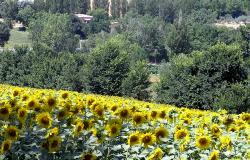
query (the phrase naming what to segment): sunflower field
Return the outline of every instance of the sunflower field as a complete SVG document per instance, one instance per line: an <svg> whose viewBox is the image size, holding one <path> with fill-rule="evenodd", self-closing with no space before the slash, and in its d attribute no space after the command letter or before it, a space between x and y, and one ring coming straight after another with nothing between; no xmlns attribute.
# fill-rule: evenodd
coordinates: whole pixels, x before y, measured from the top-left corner
<svg viewBox="0 0 250 160"><path fill-rule="evenodd" d="M65 91L45 90L15 87L6 85L0 85L0 119L1 127L0 132L1 154L0 159L77 159L87 160L104 159L108 160L113 159L128 159L133 160L146 159L150 160L167 159L179 160L192 159L216 160L219 159L250 159L250 113L244 113L237 115L228 114L225 110L216 112L196 110L184 108L178 108L174 106L143 102L132 99L78 93L76 92Z"/></svg>

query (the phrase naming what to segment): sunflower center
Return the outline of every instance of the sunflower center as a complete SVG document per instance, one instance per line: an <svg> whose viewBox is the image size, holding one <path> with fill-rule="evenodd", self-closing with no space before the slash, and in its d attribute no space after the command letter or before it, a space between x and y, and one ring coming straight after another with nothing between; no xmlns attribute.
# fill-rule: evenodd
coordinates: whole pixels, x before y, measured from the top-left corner
<svg viewBox="0 0 250 160"><path fill-rule="evenodd" d="M138 141L138 137L137 136L133 136L130 138L130 142L133 143Z"/></svg>
<svg viewBox="0 0 250 160"><path fill-rule="evenodd" d="M151 113L151 117L156 117L157 113L156 111L152 111Z"/></svg>
<svg viewBox="0 0 250 160"><path fill-rule="evenodd" d="M117 133L118 130L116 126L113 126L111 129L111 133L113 134Z"/></svg>
<svg viewBox="0 0 250 160"><path fill-rule="evenodd" d="M41 119L41 123L45 124L46 125L50 124L49 123L49 118L47 117L42 117Z"/></svg>
<svg viewBox="0 0 250 160"><path fill-rule="evenodd" d="M56 102L55 99L51 98L49 99L48 100L48 105L50 106L54 106Z"/></svg>
<svg viewBox="0 0 250 160"><path fill-rule="evenodd" d="M177 137L180 139L181 139L185 138L187 134L184 132L180 132L179 136Z"/></svg>
<svg viewBox="0 0 250 160"><path fill-rule="evenodd" d="M140 116L136 116L134 119L134 120L136 123L140 123L142 121L142 117Z"/></svg>
<svg viewBox="0 0 250 160"><path fill-rule="evenodd" d="M10 144L6 143L5 143L3 147L4 152L5 151L9 150L10 146Z"/></svg>
<svg viewBox="0 0 250 160"><path fill-rule="evenodd" d="M35 103L34 101L30 101L28 104L28 105L30 108L34 107Z"/></svg>
<svg viewBox="0 0 250 160"><path fill-rule="evenodd" d="M128 113L128 111L126 110L122 110L120 114L122 118L123 117L127 117Z"/></svg>
<svg viewBox="0 0 250 160"><path fill-rule="evenodd" d="M117 106L113 106L111 109L112 111L116 111L117 110Z"/></svg>
<svg viewBox="0 0 250 160"><path fill-rule="evenodd" d="M51 148L56 148L58 146L59 142L56 140L54 140L51 144Z"/></svg>
<svg viewBox="0 0 250 160"><path fill-rule="evenodd" d="M165 118L166 114L164 111L162 111L159 116L161 117L159 118Z"/></svg>
<svg viewBox="0 0 250 160"><path fill-rule="evenodd" d="M62 96L63 100L64 99L68 98L68 93L63 93Z"/></svg>
<svg viewBox="0 0 250 160"><path fill-rule="evenodd" d="M16 137L17 134L15 130L14 129L10 129L8 132L9 136L12 137Z"/></svg>
<svg viewBox="0 0 250 160"><path fill-rule="evenodd" d="M151 136L147 136L143 137L142 141L143 141L144 144L147 144L151 142Z"/></svg>
<svg viewBox="0 0 250 160"><path fill-rule="evenodd" d="M157 138L161 138L165 137L166 134L165 133L163 130L159 130L161 131L156 132L156 136Z"/></svg>
<svg viewBox="0 0 250 160"><path fill-rule="evenodd" d="M0 113L4 115L9 114L9 110L6 108L2 108L0 111Z"/></svg>
<svg viewBox="0 0 250 160"><path fill-rule="evenodd" d="M208 140L205 138L201 138L200 137L199 142L201 145L204 145L208 144Z"/></svg>
<svg viewBox="0 0 250 160"><path fill-rule="evenodd" d="M61 118L65 116L66 115L65 111L60 111L58 115L59 118Z"/></svg>
<svg viewBox="0 0 250 160"><path fill-rule="evenodd" d="M19 117L24 117L25 115L25 111L20 111L19 113Z"/></svg>
<svg viewBox="0 0 250 160"><path fill-rule="evenodd" d="M92 155L88 154L86 155L85 155L83 159L86 160L92 160Z"/></svg>

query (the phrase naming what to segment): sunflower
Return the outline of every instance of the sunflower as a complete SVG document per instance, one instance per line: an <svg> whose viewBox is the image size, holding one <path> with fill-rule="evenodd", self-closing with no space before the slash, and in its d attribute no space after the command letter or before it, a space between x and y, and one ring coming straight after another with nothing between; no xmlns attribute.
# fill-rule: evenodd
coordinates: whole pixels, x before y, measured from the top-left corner
<svg viewBox="0 0 250 160"><path fill-rule="evenodd" d="M49 149L49 143L46 139L46 141L43 141L41 144L41 148L48 151Z"/></svg>
<svg viewBox="0 0 250 160"><path fill-rule="evenodd" d="M119 109L117 113L120 118L123 119L127 119L128 118L130 114L130 110L129 109L125 107L126 108L123 108Z"/></svg>
<svg viewBox="0 0 250 160"><path fill-rule="evenodd" d="M152 110L149 114L149 118L152 120L153 120L157 119L158 115L158 112L156 110Z"/></svg>
<svg viewBox="0 0 250 160"><path fill-rule="evenodd" d="M15 89L13 92L13 96L15 97L19 95L20 94L20 90L19 89Z"/></svg>
<svg viewBox="0 0 250 160"><path fill-rule="evenodd" d="M57 118L60 122L61 121L65 119L67 119L67 118L69 115L69 113L67 109L62 109L58 111Z"/></svg>
<svg viewBox="0 0 250 160"><path fill-rule="evenodd" d="M250 113L242 113L240 116L241 119L247 123L250 124Z"/></svg>
<svg viewBox="0 0 250 160"><path fill-rule="evenodd" d="M115 137L119 135L120 133L121 125L117 124L110 124L112 125L108 125L107 124L106 129L110 137Z"/></svg>
<svg viewBox="0 0 250 160"><path fill-rule="evenodd" d="M93 119L89 120L90 119L85 119L83 122L84 126L84 130L90 130L93 126L94 120Z"/></svg>
<svg viewBox="0 0 250 160"><path fill-rule="evenodd" d="M174 136L176 140L180 140L185 139L189 137L189 133L187 129L183 128L178 130L177 130L174 135Z"/></svg>
<svg viewBox="0 0 250 160"><path fill-rule="evenodd" d="M69 93L67 92L63 92L61 95L61 96L63 99L67 99L69 97Z"/></svg>
<svg viewBox="0 0 250 160"><path fill-rule="evenodd" d="M52 120L51 115L47 112L42 112L44 113L40 113L36 116L36 120L39 126L43 128L50 128L52 124Z"/></svg>
<svg viewBox="0 0 250 160"><path fill-rule="evenodd" d="M28 114L28 112L26 108L22 107L18 109L17 116L18 120L22 123L24 123L26 121Z"/></svg>
<svg viewBox="0 0 250 160"><path fill-rule="evenodd" d="M166 114L165 110L163 110L159 112L159 117L163 119L165 118L167 114Z"/></svg>
<svg viewBox="0 0 250 160"><path fill-rule="evenodd" d="M83 153L80 159L81 160L96 160L97 158L94 154L90 153Z"/></svg>
<svg viewBox="0 0 250 160"><path fill-rule="evenodd" d="M105 139L105 137L102 130L92 129L91 131L93 136L97 138L97 142L99 143L103 143Z"/></svg>
<svg viewBox="0 0 250 160"><path fill-rule="evenodd" d="M59 133L59 129L56 127L48 131L46 136L45 137L46 139L50 139L58 135Z"/></svg>
<svg viewBox="0 0 250 160"><path fill-rule="evenodd" d="M22 96L22 101L27 101L29 99L29 95L25 94Z"/></svg>
<svg viewBox="0 0 250 160"><path fill-rule="evenodd" d="M209 160L219 160L220 159L219 152L218 150L213 150L215 151L212 151L209 157Z"/></svg>
<svg viewBox="0 0 250 160"><path fill-rule="evenodd" d="M200 136L196 138L196 146L201 149L208 149L210 147L211 143L211 139L207 136Z"/></svg>
<svg viewBox="0 0 250 160"><path fill-rule="evenodd" d="M61 138L59 136L55 136L53 137L48 140L49 146L49 151L50 153L58 151L60 148L62 139L61 141Z"/></svg>
<svg viewBox="0 0 250 160"><path fill-rule="evenodd" d="M223 119L223 124L226 126L228 126L232 124L233 122L234 124L234 120L232 116L229 115L227 116Z"/></svg>
<svg viewBox="0 0 250 160"><path fill-rule="evenodd" d="M98 105L94 107L93 107L92 111L94 114L95 115L99 117L100 118L102 118L104 115L104 111L105 111L103 106L102 105Z"/></svg>
<svg viewBox="0 0 250 160"><path fill-rule="evenodd" d="M230 137L228 136L224 136L220 137L220 149L223 149L232 150L232 142Z"/></svg>
<svg viewBox="0 0 250 160"><path fill-rule="evenodd" d="M6 120L9 118L9 114L10 115L12 110L10 105L9 104L5 104L4 106L0 108L0 119Z"/></svg>
<svg viewBox="0 0 250 160"><path fill-rule="evenodd" d="M219 124L213 124L210 129L211 129L211 133L213 137L218 138L221 134L221 130L218 125Z"/></svg>
<svg viewBox="0 0 250 160"><path fill-rule="evenodd" d="M81 132L82 132L84 128L84 124L80 121L78 122L77 122L74 128L74 136L79 136Z"/></svg>
<svg viewBox="0 0 250 160"><path fill-rule="evenodd" d="M118 105L115 104L111 106L110 109L110 110L114 112L118 109Z"/></svg>
<svg viewBox="0 0 250 160"><path fill-rule="evenodd" d="M5 128L4 133L6 139L15 140L17 139L19 135L19 131L16 126L7 126L9 127Z"/></svg>
<svg viewBox="0 0 250 160"><path fill-rule="evenodd" d="M11 150L11 140L6 140L2 142L1 149L1 153L3 153L7 152Z"/></svg>
<svg viewBox="0 0 250 160"><path fill-rule="evenodd" d="M140 141L142 145L143 143L143 146L147 148L148 146L154 144L156 142L156 138L154 134L149 132L150 133L146 133L140 136Z"/></svg>
<svg viewBox="0 0 250 160"><path fill-rule="evenodd" d="M147 159L148 160L161 160L163 156L164 152L159 148L156 148L149 156Z"/></svg>
<svg viewBox="0 0 250 160"><path fill-rule="evenodd" d="M186 117L187 118L183 118L182 120L183 124L190 125L192 123L191 119Z"/></svg>
<svg viewBox="0 0 250 160"><path fill-rule="evenodd" d="M159 140L161 139L159 138L166 138L167 137L169 133L168 133L167 129L162 126L158 128L155 130L155 135L158 141Z"/></svg>
<svg viewBox="0 0 250 160"><path fill-rule="evenodd" d="M57 105L57 101L55 97L51 96L48 96L45 100L45 104L47 109L49 110L47 111L52 111L55 107Z"/></svg>
<svg viewBox="0 0 250 160"><path fill-rule="evenodd" d="M128 138L128 145L132 146L140 143L140 133L138 132L134 132L136 133L132 133Z"/></svg>
<svg viewBox="0 0 250 160"><path fill-rule="evenodd" d="M27 104L26 104L28 109L32 109L36 108L38 104L36 100L34 99L36 98L31 98L28 102L27 100Z"/></svg>
<svg viewBox="0 0 250 160"><path fill-rule="evenodd" d="M228 129L228 132L235 132L239 129L234 125L231 125Z"/></svg>
<svg viewBox="0 0 250 160"><path fill-rule="evenodd" d="M135 125L139 125L143 123L145 121L145 117L143 113L139 112L137 112L133 114L132 118L133 122Z"/></svg>
<svg viewBox="0 0 250 160"><path fill-rule="evenodd" d="M242 130L246 129L247 125L246 122L241 119L238 119L237 121L236 119L236 123L238 130Z"/></svg>
<svg viewBox="0 0 250 160"><path fill-rule="evenodd" d="M95 102L95 99L93 97L89 96L88 96L86 100L87 100L87 105L90 106Z"/></svg>

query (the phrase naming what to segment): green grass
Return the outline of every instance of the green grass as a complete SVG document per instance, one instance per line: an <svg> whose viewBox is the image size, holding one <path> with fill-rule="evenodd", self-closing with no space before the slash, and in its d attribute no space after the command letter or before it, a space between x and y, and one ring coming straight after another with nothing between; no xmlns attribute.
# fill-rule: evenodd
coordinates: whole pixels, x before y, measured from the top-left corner
<svg viewBox="0 0 250 160"><path fill-rule="evenodd" d="M5 48L11 48L9 49L16 47L14 46L19 46L23 45L30 46L31 44L31 40L29 38L29 34L26 30L26 32L19 31L16 29L12 29L10 32L10 37L9 41L5 44Z"/></svg>

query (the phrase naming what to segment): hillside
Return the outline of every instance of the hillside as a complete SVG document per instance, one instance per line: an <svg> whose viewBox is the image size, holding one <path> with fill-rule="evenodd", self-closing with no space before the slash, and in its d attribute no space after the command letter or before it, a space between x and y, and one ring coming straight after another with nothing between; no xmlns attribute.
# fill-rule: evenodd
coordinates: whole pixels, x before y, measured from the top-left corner
<svg viewBox="0 0 250 160"><path fill-rule="evenodd" d="M187 109L188 108L179 108L169 105L149 103L130 99L73 92L28 88L23 88L5 85L0 85L0 115L2 127L1 131L4 135L0 138L3 139L1 151L7 153L1 158L13 157L15 158L24 156L34 159L63 159L106 159L146 159L185 159L189 158L196 159L217 159L221 158L230 159L249 159L250 139L250 113L243 113L239 115L233 114L228 114L223 110L216 112Z"/></svg>

